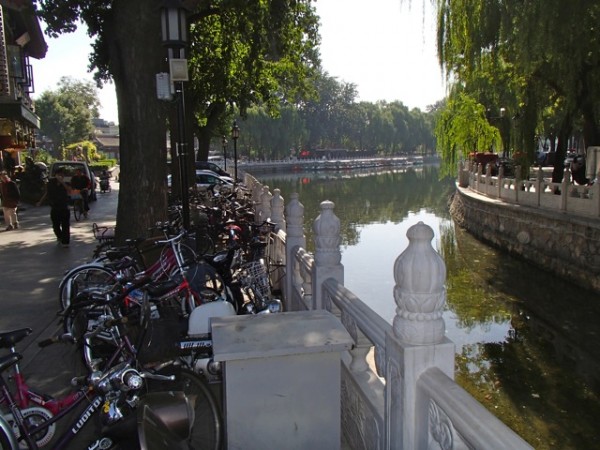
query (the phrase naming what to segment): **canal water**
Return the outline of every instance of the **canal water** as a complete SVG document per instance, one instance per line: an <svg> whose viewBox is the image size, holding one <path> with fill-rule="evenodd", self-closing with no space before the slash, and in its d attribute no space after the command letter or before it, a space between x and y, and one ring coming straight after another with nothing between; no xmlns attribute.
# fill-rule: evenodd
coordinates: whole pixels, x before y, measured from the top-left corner
<svg viewBox="0 0 600 450"><path fill-rule="evenodd" d="M279 188L287 203L292 192L297 192L305 210L305 224L311 224L318 215L320 201L331 200L336 204L334 211L341 221L342 261L345 271L345 285L390 323L395 315L393 266L395 260L408 244L406 233L409 227L420 221L430 225L435 235L432 244L442 256L447 268L447 304L444 316L447 336L456 344L456 381L498 417L537 449L583 449L600 448L600 328L600 296L580 288L478 241L453 223L448 206L455 187L453 179L439 179L438 167L425 167L374 172L358 171L337 172L319 171L288 174L255 174L270 189ZM307 248L314 251L310 225L307 229Z"/></svg>

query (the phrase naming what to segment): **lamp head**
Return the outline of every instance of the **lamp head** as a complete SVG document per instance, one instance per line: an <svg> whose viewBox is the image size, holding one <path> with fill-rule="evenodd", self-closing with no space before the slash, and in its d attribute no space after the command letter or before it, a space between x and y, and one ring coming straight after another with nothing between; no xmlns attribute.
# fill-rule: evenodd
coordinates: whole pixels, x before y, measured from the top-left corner
<svg viewBox="0 0 600 450"><path fill-rule="evenodd" d="M188 10L180 0L165 0L161 9L161 19L162 41L165 46L172 48L180 48L185 47L187 40L187 16Z"/></svg>
<svg viewBox="0 0 600 450"><path fill-rule="evenodd" d="M237 121L234 120L233 125L231 131L232 137L234 140L238 139L240 134L240 130L237 124Z"/></svg>

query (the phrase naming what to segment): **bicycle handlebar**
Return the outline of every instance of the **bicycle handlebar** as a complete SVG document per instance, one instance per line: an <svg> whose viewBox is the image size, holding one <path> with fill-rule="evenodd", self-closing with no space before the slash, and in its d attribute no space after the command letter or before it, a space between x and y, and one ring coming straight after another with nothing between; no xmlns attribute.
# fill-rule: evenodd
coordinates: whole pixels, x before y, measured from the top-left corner
<svg viewBox="0 0 600 450"><path fill-rule="evenodd" d="M110 318L106 320L100 325L90 332L86 333L84 336L85 340L96 336L101 332L114 326L120 324L124 324L128 322L128 317L119 317L121 318L110 319Z"/></svg>
<svg viewBox="0 0 600 450"><path fill-rule="evenodd" d="M179 234L171 238L168 238L164 240L159 240L155 241L155 244L158 245L170 244L179 240L183 239L187 233L187 231L186 230L182 230Z"/></svg>

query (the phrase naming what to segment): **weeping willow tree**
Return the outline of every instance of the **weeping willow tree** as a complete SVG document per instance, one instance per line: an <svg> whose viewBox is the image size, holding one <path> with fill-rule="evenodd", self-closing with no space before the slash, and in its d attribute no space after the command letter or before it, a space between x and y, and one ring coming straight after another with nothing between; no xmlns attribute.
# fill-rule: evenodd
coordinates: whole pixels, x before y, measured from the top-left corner
<svg viewBox="0 0 600 450"><path fill-rule="evenodd" d="M441 113L436 124L435 132L437 139L438 150L442 157L442 166L441 175L456 175L457 161L461 158L466 158L469 153L476 151L486 151L498 146L501 140L499 130L490 125L486 117L486 111L484 107L471 97L464 93L457 93L448 100L446 107Z"/></svg>
<svg viewBox="0 0 600 450"><path fill-rule="evenodd" d="M600 2L593 0L477 0L436 0L437 10L438 44L439 61L454 86L449 96L458 99L458 94L464 92L493 112L505 107L511 119L510 149L525 153L531 163L533 159L536 134L553 135L554 131L558 138L554 179L558 182L562 175L561 165L570 138L577 123L582 123L584 146L600 144L600 54L597 50L600 43L600 28L597 24L600 16ZM554 123L555 130L544 129L544 124ZM549 111L553 116L553 120L548 120Z"/></svg>

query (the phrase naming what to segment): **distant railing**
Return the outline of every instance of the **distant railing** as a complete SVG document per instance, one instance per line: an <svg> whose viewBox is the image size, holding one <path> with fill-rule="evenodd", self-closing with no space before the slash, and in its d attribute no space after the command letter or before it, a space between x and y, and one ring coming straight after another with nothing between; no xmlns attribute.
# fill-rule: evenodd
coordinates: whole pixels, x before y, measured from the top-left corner
<svg viewBox="0 0 600 450"><path fill-rule="evenodd" d="M459 185L489 197L498 199L506 202L556 211L592 217L600 217L600 183L597 182L590 186L573 184L570 169L565 169L562 183L554 183L545 177L541 167L536 171L534 179L522 179L519 166L517 167L515 177L504 177L504 167L500 166L498 176L492 176L490 164L486 168L485 174L482 164L460 162L459 167Z"/></svg>
<svg viewBox="0 0 600 450"><path fill-rule="evenodd" d="M326 309L338 317L354 340L354 348L343 357L341 382L342 404L341 418L344 440L352 449L458 449L469 448L528 449L532 447L498 419L453 381L455 347L445 336L445 327L442 315L446 298L445 284L446 272L444 261L431 245L434 230L420 221L408 230L409 245L397 259L391 271L396 281L393 294L397 308L392 326L344 286L344 270L341 263L340 240L340 223L334 212L334 203L322 201L320 214L313 224L315 254L307 252L304 231L304 208L296 194L292 194L283 214L283 200L277 188L271 194L269 189L247 174L245 183L251 187L258 214L257 221L269 217L280 225L268 248L270 257L284 273L280 283L285 311Z"/></svg>

